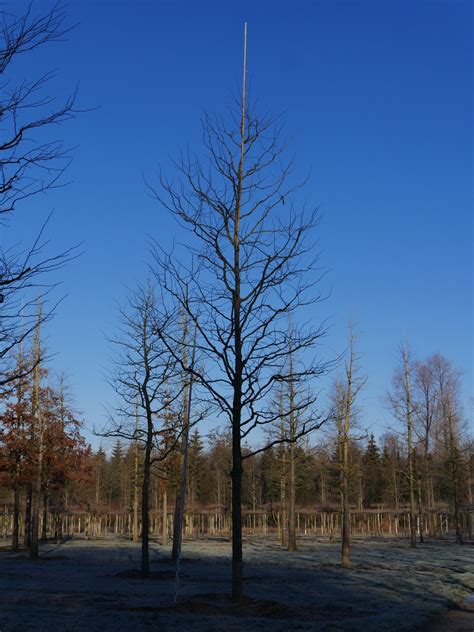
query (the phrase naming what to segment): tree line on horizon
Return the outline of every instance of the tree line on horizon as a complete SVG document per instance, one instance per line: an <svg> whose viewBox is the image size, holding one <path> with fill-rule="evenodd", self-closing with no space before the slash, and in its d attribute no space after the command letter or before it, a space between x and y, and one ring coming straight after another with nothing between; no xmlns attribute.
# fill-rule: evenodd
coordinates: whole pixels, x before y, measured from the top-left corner
<svg viewBox="0 0 474 632"><path fill-rule="evenodd" d="M36 479L41 439L44 443L41 488L41 538L53 537L61 541L62 516L88 514L98 516L108 514L131 516L132 536L137 541L142 528L139 508L143 483L143 446L128 438L116 439L109 454L101 447L94 452L81 436L81 423L69 401L68 390L62 377L54 387L44 367L39 376L39 395L45 426L43 440L34 413L35 373L18 381L0 415L0 479L2 486L2 501L12 509L12 548L17 551L21 545L31 547L32 500ZM456 494L459 513L471 507L474 460L472 442L463 423L458 387L459 376L444 356L435 353L424 362L415 360L411 363L413 410L413 479L415 483L415 522L420 540L426 532L437 535L433 515L438 511L448 511L456 521ZM277 517L278 526L287 546L290 529L290 499L293 493L297 510L309 512L341 512L344 465L342 454L343 438L335 417L314 436L305 436L293 444L281 443L249 457L243 476L242 499L244 512L266 512ZM350 436L348 444L348 502L351 512L362 512L366 509L392 510L401 514L410 511L410 483L406 431L399 423L398 429L384 433L380 439L359 430L359 436ZM218 428L204 437L196 426L191 432L186 483L186 511L189 516L209 509L225 516L230 516L232 447L230 431ZM160 523L159 537L167 543L172 521L164 522L163 515L175 514L180 491L182 446L171 435L168 440L174 447L164 458L152 461L149 510ZM445 415L446 407L443 397L447 397L455 412L455 448L453 452L450 422ZM18 363L34 363L34 348L18 357ZM48 513L55 528L54 533L46 533ZM394 404L394 391L388 394L388 403ZM282 432L282 424L275 424L275 432ZM393 383L397 384L399 373L395 370ZM447 379L449 394L442 393ZM296 476L291 477L292 458Z"/></svg>

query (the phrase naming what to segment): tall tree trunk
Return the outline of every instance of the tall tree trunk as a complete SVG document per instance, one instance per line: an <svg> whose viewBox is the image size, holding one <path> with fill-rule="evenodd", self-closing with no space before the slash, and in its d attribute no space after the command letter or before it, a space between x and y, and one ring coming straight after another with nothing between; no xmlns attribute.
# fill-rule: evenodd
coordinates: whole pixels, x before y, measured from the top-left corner
<svg viewBox="0 0 474 632"><path fill-rule="evenodd" d="M413 438L412 407L410 381L409 363L408 352L405 345L403 349L404 375L405 379L405 396L406 412L407 434L408 464L408 477L409 487L410 509L410 547L416 548L416 515L415 492L413 453Z"/></svg>
<svg viewBox="0 0 474 632"><path fill-rule="evenodd" d="M349 465L348 460L348 438L345 434L342 447L342 474L342 531L341 535L342 543L342 551L341 564L343 568L350 568L350 512L349 499L348 476L348 469Z"/></svg>
<svg viewBox="0 0 474 632"><path fill-rule="evenodd" d="M139 517L138 513L139 509L139 479L138 475L139 471L139 459L138 434L138 405L136 405L136 432L137 436L134 443L134 486L133 509L132 542L139 542Z"/></svg>
<svg viewBox="0 0 474 632"><path fill-rule="evenodd" d="M175 502L173 524L173 539L171 556L171 560L174 562L177 562L180 541L181 537L181 528L180 515L181 493L181 485L179 485L176 490L175 498ZM179 468L181 472L182 466L182 456L180 453Z"/></svg>
<svg viewBox="0 0 474 632"><path fill-rule="evenodd" d="M289 414L290 428L289 465L290 465L289 474L289 512L288 535L288 551L297 551L296 534L296 514L295 510L296 498L296 483L295 460L296 422L297 423L295 411L295 392L293 368L293 355L290 347L289 361L290 359L290 391L289 396L290 410Z"/></svg>
<svg viewBox="0 0 474 632"><path fill-rule="evenodd" d="M149 577L149 497L150 475L150 464L153 433L152 421L148 420L148 426L147 439L145 448L144 461L144 467L142 487L142 501L141 505L142 511L142 533L141 566L141 574L143 578Z"/></svg>
<svg viewBox="0 0 474 632"><path fill-rule="evenodd" d="M240 220L245 149L245 115L246 93L246 43L247 27L245 23L244 35L243 83L242 92L242 109L240 130L241 152L238 168L233 240L234 260L234 279L233 302L234 344L235 356L233 386L232 419L232 469L231 473L232 485L232 599L237 602L243 598L243 565L242 542L242 478L243 472L241 446L242 394L242 377L243 373L241 319L241 279L240 256Z"/></svg>
<svg viewBox="0 0 474 632"><path fill-rule="evenodd" d="M179 452L179 464L180 480L176 490L175 499L173 530L173 540L171 558L173 562L177 562L181 551L182 535L187 479L187 460L189 439L190 421L191 392L192 378L185 372L184 378L183 399L183 415L184 431ZM188 362L187 350L188 334L188 326L185 318L183 318L183 366L187 368ZM194 364L196 340L196 330L195 328L191 364Z"/></svg>
<svg viewBox="0 0 474 632"><path fill-rule="evenodd" d="M281 423L280 432L280 438L282 441L281 449L280 482L280 516L281 542L282 546L287 545L287 501L286 496L287 476L286 447L284 442L285 438L284 418L283 401L283 392L281 391L279 395L279 411Z"/></svg>
<svg viewBox="0 0 474 632"><path fill-rule="evenodd" d="M423 543L423 521L422 500L421 479L418 473L417 484L417 491L418 511L419 533L419 539L420 543Z"/></svg>
<svg viewBox="0 0 474 632"><path fill-rule="evenodd" d="M342 512L341 537L341 564L343 568L350 568L350 516L349 493L349 433L351 428L353 400L354 396L353 388L354 354L354 334L351 322L349 328L349 361L346 367L346 377L347 381L345 395L342 440Z"/></svg>
<svg viewBox="0 0 474 632"><path fill-rule="evenodd" d="M243 596L243 564L242 541L242 517L241 508L242 486L242 469L240 425L240 405L236 401L234 405L232 443L232 460L233 458L231 477L232 475L232 599L237 602L241 600Z"/></svg>
<svg viewBox="0 0 474 632"><path fill-rule="evenodd" d="M452 407L450 400L448 403L448 421L449 443L449 456L453 493L454 517L456 537L456 542L462 545L463 541L462 532L460 521L459 508L459 453L457 448L454 430Z"/></svg>
<svg viewBox="0 0 474 632"><path fill-rule="evenodd" d="M280 476L280 511L281 543L284 547L287 543L287 514L286 509L287 505L286 496L286 478L284 470L285 464L285 460L284 453L282 450L282 470Z"/></svg>
<svg viewBox="0 0 474 632"><path fill-rule="evenodd" d="M288 544L287 551L297 551L296 532L296 513L295 509L296 499L296 484L295 461L295 445L293 441L290 445L289 454L290 465L289 472L289 509L288 532Z"/></svg>

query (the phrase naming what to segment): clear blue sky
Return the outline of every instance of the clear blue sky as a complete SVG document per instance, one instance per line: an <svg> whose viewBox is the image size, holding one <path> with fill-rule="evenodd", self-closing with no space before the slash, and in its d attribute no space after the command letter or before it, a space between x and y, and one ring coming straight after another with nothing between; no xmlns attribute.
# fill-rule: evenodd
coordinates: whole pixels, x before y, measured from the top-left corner
<svg viewBox="0 0 474 632"><path fill-rule="evenodd" d="M104 423L103 406L113 398L102 376L107 373L109 349L105 336L118 326L114 305L123 300L125 286L132 286L146 274L148 235L168 244L176 232L174 224L146 193L142 173L152 179L154 171L187 142L198 149L200 138L199 118L202 110L222 111L240 83L242 24L249 21L248 68L253 93L263 109L282 113L300 173L312 172L306 198L320 205L325 216L320 229L321 262L329 269L330 299L319 306L317 318L330 317L332 326L326 341L328 353L344 349L348 315L359 323L361 358L369 380L363 397L365 421L379 435L391 418L379 400L387 389L395 361L395 351L403 333L420 358L439 349L463 372L463 398L467 405L472 389L472 67L472 6L470 1L289 1L229 2L84 0L70 3L70 20L79 24L66 41L38 51L18 71L35 72L58 69L51 90L61 97L79 81L79 104L86 108L99 107L54 131L69 145L74 147L69 186L23 207L3 238L28 238L50 210L56 210L49 232L53 247L62 248L76 241L84 241L84 256L58 275L68 296L48 332L48 345L59 353L52 365L66 370L88 427Z"/></svg>

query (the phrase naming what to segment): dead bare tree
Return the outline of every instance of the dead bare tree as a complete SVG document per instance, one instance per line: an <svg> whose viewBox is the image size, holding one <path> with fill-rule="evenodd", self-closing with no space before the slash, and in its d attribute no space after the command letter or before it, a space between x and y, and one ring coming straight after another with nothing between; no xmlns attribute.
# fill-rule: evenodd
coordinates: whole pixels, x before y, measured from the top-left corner
<svg viewBox="0 0 474 632"><path fill-rule="evenodd" d="M298 323L296 316L301 309L317 303L322 296L314 291L322 276L311 235L318 222L318 211L300 210L295 196L300 186L291 182L292 163L282 166L284 150L277 119L269 115L259 118L248 104L246 89L246 47L244 41L244 69L241 101L226 121L223 117L205 115L203 122L204 146L209 160L204 161L187 151L175 164L180 182L174 182L161 173L158 186L149 188L157 200L176 217L180 225L190 231L193 241L187 245L194 261L187 268L157 244L154 249L156 278L163 292L179 305L197 331L196 350L206 363L203 371L192 371L196 382L206 389L232 427L232 597L236 602L243 597L242 520L241 508L243 460L242 443L254 429L277 421L279 414L269 403L276 385L290 381L287 359L289 344L303 362L292 378L302 382L321 375L328 367L310 352L325 332L325 324L312 327ZM318 426L322 420L311 415L298 436ZM172 346L181 338L178 327L164 343ZM290 315L294 324L290 341L287 324ZM278 437L257 452L281 441Z"/></svg>

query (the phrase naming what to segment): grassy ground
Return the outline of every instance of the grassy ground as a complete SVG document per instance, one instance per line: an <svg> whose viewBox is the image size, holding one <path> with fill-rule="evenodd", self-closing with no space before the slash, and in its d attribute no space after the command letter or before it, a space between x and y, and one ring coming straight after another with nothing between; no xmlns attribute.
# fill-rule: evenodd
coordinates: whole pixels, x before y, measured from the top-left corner
<svg viewBox="0 0 474 632"><path fill-rule="evenodd" d="M467 596L474 591L474 546L461 546L448 542L428 542L411 551L406 542L390 540L361 540L354 543L352 554L353 568L347 572L338 567L339 544L311 538L301 540L298 553L287 553L273 539L247 538L244 551L247 599L237 607L230 602L230 543L216 538L184 542L178 605L173 605L174 567L168 560L171 548L152 543L152 577L148 580L140 579L139 572L140 546L125 540L111 539L92 541L73 539L60 546L44 544L39 561L30 561L26 553L14 554L5 549L0 552L0 632L102 630L106 631L173 630L231 631L238 630L348 630L370 632L389 630L442 630L439 615L447 608L463 608ZM474 614L467 608L457 611L457 617L465 615L467 624Z"/></svg>

